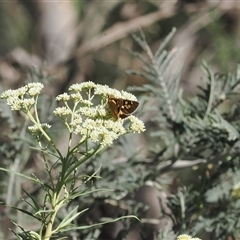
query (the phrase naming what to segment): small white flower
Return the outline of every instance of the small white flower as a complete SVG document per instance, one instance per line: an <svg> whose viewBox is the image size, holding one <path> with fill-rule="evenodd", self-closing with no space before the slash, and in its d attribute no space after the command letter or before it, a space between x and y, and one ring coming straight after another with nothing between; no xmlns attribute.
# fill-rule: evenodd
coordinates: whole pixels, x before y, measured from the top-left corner
<svg viewBox="0 0 240 240"><path fill-rule="evenodd" d="M234 185L233 190L239 189L240 191L240 183L238 183Z"/></svg>
<svg viewBox="0 0 240 240"><path fill-rule="evenodd" d="M64 101L65 102L70 100L70 96L66 93L64 93L59 95L56 97L57 102L58 101Z"/></svg>
<svg viewBox="0 0 240 240"><path fill-rule="evenodd" d="M29 126L28 129L29 131L32 135L37 141L40 141L43 134L42 133L41 128L44 132L47 129L51 128L51 125L50 125L46 123L42 123L44 124L40 124L38 127L37 125Z"/></svg>
<svg viewBox="0 0 240 240"><path fill-rule="evenodd" d="M91 119L86 119L83 124L82 127L88 130L92 130L95 126L96 128L96 121L95 121Z"/></svg>
<svg viewBox="0 0 240 240"><path fill-rule="evenodd" d="M192 240L192 237L191 236L186 234L181 234L183 235L179 235L177 238L177 240Z"/></svg>
<svg viewBox="0 0 240 240"><path fill-rule="evenodd" d="M103 129L99 134L101 139L100 143L103 147L111 145L113 142L113 141L117 139L119 135L118 135L112 131L108 131L105 129Z"/></svg>
<svg viewBox="0 0 240 240"><path fill-rule="evenodd" d="M28 99L20 99L16 97L12 97L7 99L7 104L10 105L12 111L13 110L21 110L26 113L27 112L29 111L32 106L35 102L35 99L32 98Z"/></svg>
<svg viewBox="0 0 240 240"><path fill-rule="evenodd" d="M104 122L104 126L108 129L112 130L114 132L119 135L125 134L126 133L126 129L123 126L121 121L105 120Z"/></svg>
<svg viewBox="0 0 240 240"><path fill-rule="evenodd" d="M127 118L129 119L131 123L130 124L130 130L133 132L138 133L143 132L145 131L145 127L143 122L136 117L132 115L131 115Z"/></svg>
<svg viewBox="0 0 240 240"><path fill-rule="evenodd" d="M81 93L79 92L74 93L70 94L70 98L75 102L78 102L85 106L90 106L94 104L89 100L83 99Z"/></svg>
<svg viewBox="0 0 240 240"><path fill-rule="evenodd" d="M97 127L99 128L95 128L89 133L90 137L93 142L98 142L104 147L112 144L113 142L113 140L117 139L118 135L112 131L110 131L104 127L102 126Z"/></svg>
<svg viewBox="0 0 240 240"><path fill-rule="evenodd" d="M21 110L26 113L27 112L29 111L32 106L35 102L35 100L34 96L39 94L42 88L43 88L43 84L39 83L30 83L25 86L17 89L15 90L8 90L2 93L1 97L5 99L7 99L7 104L10 105L11 109L14 110Z"/></svg>
<svg viewBox="0 0 240 240"><path fill-rule="evenodd" d="M14 98L18 98L19 94L16 90L14 90L10 89L5 91L1 94L1 98L6 99L14 97ZM22 96L24 94L23 92Z"/></svg>
<svg viewBox="0 0 240 240"><path fill-rule="evenodd" d="M43 88L45 86L41 83L35 82L37 83L30 83L26 85L27 89L28 89L27 91L30 96L34 96L39 94Z"/></svg>
<svg viewBox="0 0 240 240"><path fill-rule="evenodd" d="M51 128L51 125L47 124L48 123L45 123L41 124L41 125L43 129L47 129Z"/></svg>
<svg viewBox="0 0 240 240"><path fill-rule="evenodd" d="M79 124L82 123L82 119L80 115L79 114L75 114L73 117L73 121L77 123L75 124Z"/></svg>
<svg viewBox="0 0 240 240"><path fill-rule="evenodd" d="M76 92L81 91L84 89L88 89L95 88L96 84L90 81L86 82L73 84L74 85L70 86L69 90L72 91Z"/></svg>
<svg viewBox="0 0 240 240"><path fill-rule="evenodd" d="M72 111L68 108L64 106L62 107L58 107L52 112L57 116L61 116L59 117L67 116L72 114Z"/></svg>
<svg viewBox="0 0 240 240"><path fill-rule="evenodd" d="M18 96L20 96L18 97L23 96L26 94L27 90L27 86L25 86L20 88L19 88L15 90L11 90L16 93L14 94Z"/></svg>
<svg viewBox="0 0 240 240"><path fill-rule="evenodd" d="M177 240L200 240L202 239L196 238L192 238L190 235L184 234L180 235L177 237Z"/></svg>
<svg viewBox="0 0 240 240"><path fill-rule="evenodd" d="M35 101L35 99L34 98L30 98L28 99L24 99L20 101L24 112L24 110L25 108L25 111L29 111L30 108L34 105Z"/></svg>
<svg viewBox="0 0 240 240"><path fill-rule="evenodd" d="M97 112L100 117L105 117L108 113L108 111L107 111L105 106L101 105L98 107L97 108Z"/></svg>
<svg viewBox="0 0 240 240"><path fill-rule="evenodd" d="M23 100L21 100L17 97L10 97L8 98L7 99L7 103L11 108L11 110L21 110L22 106L21 101Z"/></svg>
<svg viewBox="0 0 240 240"><path fill-rule="evenodd" d="M70 127L71 126L75 129L79 127L83 120L82 119L81 115L77 114L74 114L72 122L70 123Z"/></svg>
<svg viewBox="0 0 240 240"><path fill-rule="evenodd" d="M85 115L87 117L91 118L95 118L97 115L97 109L92 107L81 107L79 110L81 114Z"/></svg>
<svg viewBox="0 0 240 240"><path fill-rule="evenodd" d="M122 90L121 93L122 96L120 96L124 99L133 100L133 101L137 101L137 98L132 94Z"/></svg>
<svg viewBox="0 0 240 240"><path fill-rule="evenodd" d="M70 98L75 101L82 101L83 99L80 93L81 92L78 92L70 94Z"/></svg>
<svg viewBox="0 0 240 240"><path fill-rule="evenodd" d="M96 129L95 122L95 121L91 119L87 119L81 124L83 125L76 125L74 131L75 134L80 134L84 137L86 137L95 127Z"/></svg>
<svg viewBox="0 0 240 240"><path fill-rule="evenodd" d="M46 123L42 123L44 124L40 124L40 126L35 125L31 126L28 126L28 130L32 133L36 134L37 132L37 134L40 133L40 127L44 129L48 129L51 128L51 125L50 125Z"/></svg>
<svg viewBox="0 0 240 240"><path fill-rule="evenodd" d="M107 86L108 85L103 85L97 84L94 92L97 95L102 95L106 96L111 95L115 96L117 98L121 98L121 92L115 89L113 89Z"/></svg>
<svg viewBox="0 0 240 240"><path fill-rule="evenodd" d="M79 102L85 106L91 106L94 104L89 100L85 100L83 99Z"/></svg>

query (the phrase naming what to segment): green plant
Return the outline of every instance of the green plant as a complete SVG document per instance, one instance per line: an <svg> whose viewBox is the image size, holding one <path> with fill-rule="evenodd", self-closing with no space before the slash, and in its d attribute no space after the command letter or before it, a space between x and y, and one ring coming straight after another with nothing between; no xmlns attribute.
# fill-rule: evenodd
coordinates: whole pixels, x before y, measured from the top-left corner
<svg viewBox="0 0 240 240"><path fill-rule="evenodd" d="M147 43L144 34L134 35L136 41L141 47L144 53L129 51L142 62L142 70L129 70L128 73L143 76L149 81L142 86L129 88L139 93L139 107L136 115L144 118L148 130L145 135L148 141L141 139L134 146L134 141L139 140L139 136L125 135L117 139L116 135L109 134L111 138L102 142L96 141L94 132L88 132L91 142L91 146L80 140L75 153L83 159L77 174L73 172L66 187L71 186L71 181L77 176L81 187L77 189L76 197L63 211L56 220L61 223L66 215L80 205L79 215L75 223L83 227L71 227L80 239L99 239L103 230L96 220L95 212L109 206L115 210L117 220L127 215L135 215L142 221L140 222L133 218L128 218L122 222L121 228L112 239L127 239L129 233L133 229L137 229L142 240L175 240L179 234L187 233L178 237L185 239L193 239L189 235L202 237L208 234L210 239L218 239L223 240L229 238L235 239L240 236L239 230L239 184L240 150L239 91L240 83L239 66L234 73L214 73L204 61L202 68L205 75L194 97L186 96L180 86L182 65L177 62L179 50L174 47L167 51L167 44L176 32L175 28L163 42L154 54ZM161 212L155 218L147 217L146 212L149 206L143 203L139 203L134 197L139 188L147 185L156 188L162 193L167 189L171 190L169 195L163 194L156 199ZM96 112L106 120L112 117L112 113L105 106L109 95L136 101L135 97L110 91L108 87L106 92L100 92L100 107L104 112ZM91 113L95 116L96 110L86 113L82 108L85 118L91 118L90 124L80 128L85 122L76 118L77 124L67 124L67 129L74 127L81 136L86 134L86 127L94 126ZM66 117L66 105L54 112L66 122L72 119ZM124 122L126 129L137 131L132 124L135 118L131 116ZM61 169L61 161L59 157L59 162L53 161L50 169ZM82 154L96 148L96 154L89 153L91 160L87 162L87 155ZM74 155L70 169L75 169L76 164ZM46 144L39 150L45 155ZM104 213L98 220L102 221L108 215ZM44 136L39 134L36 139L44 140ZM110 145L103 152L98 152L106 145ZM65 95L60 95L60 100L66 101ZM114 146L110 146L113 139L116 139ZM112 124L119 124L123 122L113 121ZM104 181L96 180L100 175ZM56 153L47 156L56 157ZM111 239L104 235L102 239ZM87 223L92 227L90 232ZM141 123L139 129L144 130ZM93 211L84 211L88 208ZM115 119L119 116L115 113ZM94 96L93 102L96 104Z"/></svg>
<svg viewBox="0 0 240 240"><path fill-rule="evenodd" d="M91 82L87 82L70 86L68 93L61 94L55 99L63 104L59 107L53 111L54 115L61 118L68 132L68 142L66 154L62 154L47 131L53 126L41 121L38 109L39 94L43 87L43 84L36 82L30 83L16 90L8 90L2 93L2 98L6 99L12 110L19 111L31 125L27 127L30 133L38 143L39 147L34 149L40 153L42 162L47 176L44 181L34 175L30 176L1 167L1 171L12 172L40 186L44 193L43 201L39 202L34 196L25 191L26 196L25 203L25 208L11 207L26 214L31 217L39 223L39 231L35 231L21 227L17 222L16 225L22 230L19 232L12 231L19 239L26 238L43 240L47 240L53 237L63 237L66 231L86 229L104 223L99 223L88 226L76 226L72 224L78 217L88 210L88 208L78 211L78 206L71 208L63 215L60 210L64 209L68 203L77 198L91 193L97 191L110 191L105 188L91 190L87 188L87 183L96 177L97 169L93 174L89 175L83 174L79 176L78 169L87 161L107 146L112 145L114 140L120 136L132 132L141 132L145 130L142 122L133 116L129 116L126 121L121 120L115 121L107 104L108 96L113 95L117 97L136 101L135 96L124 91L120 92L111 88ZM116 221L124 217L107 220L105 223ZM59 214L64 217L59 221ZM73 141L74 134L78 138Z"/></svg>
<svg viewBox="0 0 240 240"><path fill-rule="evenodd" d="M131 87L131 90L137 91L143 95L139 99L147 106L141 111L146 114L151 111L151 117L149 121L155 128L149 129L152 139L156 139L156 143L151 149L152 169L146 175L146 179L159 183L162 175L171 172L182 173L184 177L178 179L178 188L168 197L168 204L173 214L175 222L174 227L175 232L179 234L183 232L200 236L205 233L209 233L210 239L225 239L229 237L235 239L239 236L239 213L238 209L239 203L239 171L240 163L239 154L240 132L239 107L239 94L240 82L239 67L232 73L214 73L204 61L202 67L205 75L194 97L185 96L184 91L179 86L181 66L175 62L179 51L175 48L169 51L165 50L166 44L176 31L174 29L162 44L155 54L152 53L143 34L133 36L142 48L146 56L137 52L131 53L143 62L142 70L129 70L128 73L142 76L149 80L149 83L139 87ZM170 239L168 235L163 236L161 228L157 239Z"/></svg>

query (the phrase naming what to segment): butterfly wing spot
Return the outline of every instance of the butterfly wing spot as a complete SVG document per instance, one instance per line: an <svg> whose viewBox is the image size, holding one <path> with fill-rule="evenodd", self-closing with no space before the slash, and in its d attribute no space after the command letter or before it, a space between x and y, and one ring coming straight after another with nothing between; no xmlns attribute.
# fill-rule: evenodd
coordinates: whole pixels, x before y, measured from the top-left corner
<svg viewBox="0 0 240 240"><path fill-rule="evenodd" d="M130 115L131 114L136 110L139 104L138 102L134 101L132 101L124 100L122 107L122 111L126 114Z"/></svg>

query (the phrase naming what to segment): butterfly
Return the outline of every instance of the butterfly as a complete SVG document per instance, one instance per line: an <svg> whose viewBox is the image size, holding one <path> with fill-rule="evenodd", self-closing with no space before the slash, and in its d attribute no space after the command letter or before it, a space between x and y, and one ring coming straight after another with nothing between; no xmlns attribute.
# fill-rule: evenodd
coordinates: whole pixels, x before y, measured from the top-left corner
<svg viewBox="0 0 240 240"><path fill-rule="evenodd" d="M114 118L117 120L122 119L124 119L131 115L137 108L139 104L137 101L129 100L120 98L116 98L112 95L109 95L108 98L108 105Z"/></svg>

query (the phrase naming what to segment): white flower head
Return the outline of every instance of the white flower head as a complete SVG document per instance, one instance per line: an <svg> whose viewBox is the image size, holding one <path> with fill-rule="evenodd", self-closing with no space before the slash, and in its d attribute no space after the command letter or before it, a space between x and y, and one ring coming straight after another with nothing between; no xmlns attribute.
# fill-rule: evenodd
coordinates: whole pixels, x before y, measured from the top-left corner
<svg viewBox="0 0 240 240"><path fill-rule="evenodd" d="M38 132L40 129L40 127L44 129L48 129L51 128L51 125L50 125L46 123L42 123L44 124L40 124L40 126L35 125L31 126L28 127L28 130L33 133L36 132Z"/></svg>
<svg viewBox="0 0 240 240"><path fill-rule="evenodd" d="M42 136L42 133L41 128L44 132L47 129L51 128L51 125L50 125L46 123L42 123L44 124L29 126L28 129L29 131L32 135L37 141L40 141Z"/></svg>
<svg viewBox="0 0 240 240"><path fill-rule="evenodd" d="M121 92L115 89L113 89L106 85L97 84L95 90L94 94L95 93L97 95L102 95L104 96L113 95L118 98L122 97L121 96Z"/></svg>
<svg viewBox="0 0 240 240"><path fill-rule="evenodd" d="M128 117L130 121L130 125L129 128L132 132L137 133L143 132L145 131L145 127L143 122L139 119L136 117L132 115L131 115Z"/></svg>
<svg viewBox="0 0 240 240"><path fill-rule="evenodd" d="M43 88L44 87L42 83L36 82L32 83L30 83L26 85L27 89L28 89L27 91L30 96L34 96L39 94Z"/></svg>
<svg viewBox="0 0 240 240"><path fill-rule="evenodd" d="M62 100L65 107L58 108L53 112L67 122L67 125L70 126L70 130L76 134L80 135L82 139L88 139L95 143L97 143L104 147L112 144L114 140L118 138L121 135L131 132L139 133L145 131L145 128L143 122L134 116L128 116L129 121L128 128L125 128L123 124L125 121L120 119L116 121L108 105L109 96L125 100L137 101L136 97L130 93L113 89L106 85L96 84L92 82L83 82L85 83L75 84L69 87L69 95L62 94L57 97L58 100ZM118 111L119 106L116 106L116 111ZM68 110L71 108L71 112Z"/></svg>
<svg viewBox="0 0 240 240"><path fill-rule="evenodd" d="M121 93L121 97L124 99L130 100L137 101L137 98L132 94L122 90Z"/></svg>
<svg viewBox="0 0 240 240"><path fill-rule="evenodd" d="M96 84L90 81L87 82L79 83L74 84L69 87L69 91L78 92L80 92L84 89L91 89L96 87Z"/></svg>
<svg viewBox="0 0 240 240"><path fill-rule="evenodd" d="M68 108L64 106L62 107L57 107L54 111L53 113L57 116L64 117L64 116L68 116L72 114L72 111Z"/></svg>
<svg viewBox="0 0 240 240"><path fill-rule="evenodd" d="M108 111L107 111L105 106L101 105L100 104L97 108L97 113L99 117L106 117L108 113Z"/></svg>
<svg viewBox="0 0 240 240"><path fill-rule="evenodd" d="M73 92L75 93L70 94L70 98L75 101L82 101L83 100L82 96L80 92L75 92L77 93Z"/></svg>
<svg viewBox="0 0 240 240"><path fill-rule="evenodd" d="M177 240L192 240L192 237L191 236L186 234L181 234L183 235L179 235L177 238Z"/></svg>
<svg viewBox="0 0 240 240"><path fill-rule="evenodd" d="M14 110L20 110L26 113L27 112L28 112L36 100L34 97L39 94L43 87L43 84L39 83L30 83L25 86L17 89L15 90L6 90L6 91L2 93L1 98L5 99L7 100L7 104L10 105L11 109Z"/></svg>
<svg viewBox="0 0 240 240"><path fill-rule="evenodd" d="M95 118L97 115L97 108L95 107L81 107L79 110L80 113L85 116L89 118Z"/></svg>
<svg viewBox="0 0 240 240"><path fill-rule="evenodd" d="M126 131L121 122L117 122L110 120L98 119L94 120L89 118L84 121L82 125L77 125L74 132L77 134L82 134L84 138L85 137L89 136L92 141L94 142L98 142L104 147L112 144L114 140L118 138L118 136L122 135L122 134L126 133Z"/></svg>
<svg viewBox="0 0 240 240"><path fill-rule="evenodd" d="M66 93L64 93L59 95L56 97L57 102L58 101L64 101L65 102L70 100L70 96Z"/></svg>
<svg viewBox="0 0 240 240"><path fill-rule="evenodd" d="M124 134L131 132L135 132L139 133L146 130L142 121L135 117L122 114L120 115L121 107L124 100L128 100L137 101L135 96L125 91L120 91L113 89L106 85L102 85L91 82L85 82L80 84L76 83L69 87L69 92L61 94L56 97L57 101L61 102L62 106L56 108L53 113L62 119L70 132L80 135L82 139L90 140L95 143L99 144L104 147L112 144L115 139ZM10 105L12 110L19 110L25 112L31 120L34 117L31 110L33 106L37 109L36 107L38 96L44 85L40 83L30 83L25 86L15 90L8 90L2 93L1 97L7 100L7 104ZM44 130L51 127L48 124L38 124L28 128L31 133L37 138L40 139ZM128 128L123 126L125 120L120 117L116 118L118 114L128 120ZM109 100L110 95L113 100L111 107ZM114 102L114 98L119 99L118 101Z"/></svg>
<svg viewBox="0 0 240 240"><path fill-rule="evenodd" d="M177 237L177 240L200 240L202 239L196 238L192 238L190 235L184 234L180 235Z"/></svg>
<svg viewBox="0 0 240 240"><path fill-rule="evenodd" d="M81 115L80 114L76 114L76 112L73 116L73 119L71 123L70 122L70 126L74 127L72 128L76 128L81 125L79 124L82 124L82 120L83 122Z"/></svg>

